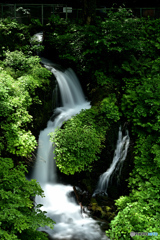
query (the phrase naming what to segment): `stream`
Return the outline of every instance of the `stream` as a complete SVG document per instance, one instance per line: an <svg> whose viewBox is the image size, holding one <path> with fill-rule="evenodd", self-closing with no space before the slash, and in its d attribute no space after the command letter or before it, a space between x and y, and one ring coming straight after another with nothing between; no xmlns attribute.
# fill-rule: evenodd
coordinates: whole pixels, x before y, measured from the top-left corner
<svg viewBox="0 0 160 240"><path fill-rule="evenodd" d="M101 230L99 224L86 213L81 214L81 209L73 196L73 186L69 185L61 184L57 181L56 165L54 161L53 146L49 138L48 134L56 129L61 127L64 121L66 121L78 113L83 109L88 109L91 107L89 102L86 100L79 82L74 72L70 68L62 72L54 68L54 64L47 59L42 58L42 62L46 68L48 68L55 76L58 84L62 105L54 110L54 115L56 116L52 122L52 115L49 120L45 129L41 131L39 136L37 156L34 168L33 167L32 178L37 180L40 184L43 190L44 190L45 198L37 196L35 200L36 204L43 204L42 210L47 212L47 216L53 219L56 223L53 230L48 227L37 229L40 231L46 231L51 239L60 240L105 240L109 239Z"/></svg>

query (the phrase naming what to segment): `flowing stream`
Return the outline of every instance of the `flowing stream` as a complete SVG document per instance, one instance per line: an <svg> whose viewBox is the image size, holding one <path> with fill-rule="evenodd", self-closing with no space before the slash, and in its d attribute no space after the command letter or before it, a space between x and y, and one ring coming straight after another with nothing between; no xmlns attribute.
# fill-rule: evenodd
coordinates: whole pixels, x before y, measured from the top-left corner
<svg viewBox="0 0 160 240"><path fill-rule="evenodd" d="M127 154L130 140L128 131L127 129L126 134L123 138L121 127L119 127L119 130L117 144L114 154L113 160L108 170L101 175L98 182L97 187L93 195L94 196L97 194L102 194L102 193L107 195L107 190L109 183L111 179L115 173L119 172L117 175L117 180L119 180L119 175L120 177L122 167L125 159L126 159Z"/></svg>
<svg viewBox="0 0 160 240"><path fill-rule="evenodd" d="M73 187L70 185L64 185L57 182L56 171L56 166L54 161L53 148L52 143L50 142L48 134L54 131L56 127L61 127L64 121L66 121L76 114L80 112L82 109L86 109L90 108L90 103L86 100L78 80L75 74L72 69L68 69L64 72L55 69L53 63L46 59L42 58L42 61L46 68L48 68L53 73L57 80L61 96L62 106L55 109L55 114L56 116L54 121L49 120L45 129L40 132L39 139L39 145L37 153L37 157L32 176L32 178L37 179L41 186L44 191L46 197L44 198L37 196L35 200L37 204L43 204L42 210L46 211L48 216L53 219L56 223L53 230L48 227L38 229L41 231L46 231L49 235L51 239L62 240L104 240L108 239L102 231L96 221L89 217L86 214L82 216L80 206L78 205L73 197L71 197L71 192L73 192Z"/></svg>

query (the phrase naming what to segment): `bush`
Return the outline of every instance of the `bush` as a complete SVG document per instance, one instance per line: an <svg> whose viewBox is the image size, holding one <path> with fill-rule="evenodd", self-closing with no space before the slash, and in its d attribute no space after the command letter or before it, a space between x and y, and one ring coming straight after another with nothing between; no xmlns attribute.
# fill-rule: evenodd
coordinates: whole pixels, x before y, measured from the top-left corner
<svg viewBox="0 0 160 240"><path fill-rule="evenodd" d="M57 129L54 133L51 133L51 140L56 147L54 151L56 156L56 164L63 173L68 174L74 174L75 172L88 171L92 171L92 162L99 160L99 155L103 147L103 143L105 139L105 135L112 121L119 121L119 116L118 107L114 105L116 101L113 96L112 98L104 99L99 107L94 107L90 109L86 110L82 110L80 114L78 114L67 121L61 129Z"/></svg>
<svg viewBox="0 0 160 240"><path fill-rule="evenodd" d="M40 205L34 205L33 199L37 195L44 197L43 191L38 183L34 180L28 181L25 176L26 168L23 164L15 167L14 166L12 159L8 158L0 158L0 193L0 239L5 240L21 239L25 239L26 235L31 235L30 239L47 239L44 234L36 231L38 227L43 226L48 226L52 228L54 223L51 219L45 216L45 212L40 211Z"/></svg>
<svg viewBox="0 0 160 240"><path fill-rule="evenodd" d="M36 89L41 87L42 89L49 84L48 78L49 78L51 74L47 69L41 67L39 63L39 58L35 57L27 57L21 52L16 51L7 53L7 57L4 61L2 65L8 71L6 71L1 66L0 71L0 82L1 86L0 91L0 106L1 110L0 114L1 118L1 123L0 152L6 155L9 153L14 155L28 157L33 152L37 145L36 139L28 128L28 124L32 122L32 117L29 113L30 106L36 103L37 104L41 104L40 100L35 94Z"/></svg>
<svg viewBox="0 0 160 240"><path fill-rule="evenodd" d="M30 45L29 40L30 42L30 35L28 30L28 26L18 23L16 20L8 18L6 19L1 19L0 22L0 55L4 57L5 51L9 50L11 51L18 50L22 50L24 46Z"/></svg>

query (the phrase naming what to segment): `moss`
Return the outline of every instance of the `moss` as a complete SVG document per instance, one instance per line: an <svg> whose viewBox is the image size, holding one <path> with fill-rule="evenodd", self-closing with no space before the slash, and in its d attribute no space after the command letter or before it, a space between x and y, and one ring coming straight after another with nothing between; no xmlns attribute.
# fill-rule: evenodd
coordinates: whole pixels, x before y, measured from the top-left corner
<svg viewBox="0 0 160 240"><path fill-rule="evenodd" d="M90 206L90 210L91 210L94 217L99 218L100 218L106 221L111 221L115 216L115 212L114 214L115 209L112 209L112 207L104 205L100 205L95 198L91 198Z"/></svg>
<svg viewBox="0 0 160 240"><path fill-rule="evenodd" d="M95 198L91 198L91 204L96 203L97 205L97 202Z"/></svg>
<svg viewBox="0 0 160 240"><path fill-rule="evenodd" d="M108 206L105 207L107 212L108 212L112 209Z"/></svg>

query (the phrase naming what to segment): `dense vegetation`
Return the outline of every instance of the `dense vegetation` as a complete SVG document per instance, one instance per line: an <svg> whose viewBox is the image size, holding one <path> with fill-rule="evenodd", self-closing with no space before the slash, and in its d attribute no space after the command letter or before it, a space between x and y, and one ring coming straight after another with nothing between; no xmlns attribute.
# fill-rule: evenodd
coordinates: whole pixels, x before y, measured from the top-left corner
<svg viewBox="0 0 160 240"><path fill-rule="evenodd" d="M0 129L1 133L0 138L0 215L0 239L12 240L15 239L38 239L47 239L47 237L44 233L36 231L38 227L48 225L53 227L53 221L45 216L45 213L40 210L40 205L36 205L33 201L36 195L44 196L43 191L38 183L34 180L28 181L25 176L27 170L26 166L30 163L32 159L31 157L37 145L36 136L35 137L31 131L34 127L35 129L32 112L41 105L41 101L36 94L38 89L42 89L47 88L49 84L50 72L40 65L40 59L36 56L32 56L32 47L29 48L29 34L28 27L17 23L17 22L6 19L6 20L0 22L0 31L1 59L4 60L0 62L0 112L1 124Z"/></svg>
<svg viewBox="0 0 160 240"><path fill-rule="evenodd" d="M92 104L91 109L85 110L63 124L63 128L50 135L56 146L55 152L58 167L64 174L72 174L83 171L94 171L93 167L94 161L101 165L103 170L104 162L101 153L112 139L107 141L111 129L117 126L112 132L117 131L120 124L128 126L132 143L131 153L134 166L128 180L129 195L121 197L115 201L118 209L115 218L111 221L110 228L106 232L110 239L130 239L130 232L159 232L153 239L160 239L160 212L159 208L160 194L160 115L160 60L159 56L160 50L160 19L139 19L134 17L131 11L121 8L117 11L111 10L103 21L99 19L92 25L84 25L66 21L52 16L44 29L45 33L45 52L49 51L51 55L58 56L57 60L65 66L71 66L76 70ZM33 208L33 197L37 194L43 194L38 184L34 181L29 182L25 177L26 165L32 160L31 156L37 144L34 130L37 126L35 120L43 122L43 118L37 110L41 103L41 96L49 86L50 72L41 67L39 57L33 56L33 52L38 49L36 44L31 46L29 42L31 28L20 24L15 21L4 20L0 22L1 27L0 34L1 57L0 68L0 102L1 130L0 143L1 159L0 174L1 178L0 183L1 187L0 194L0 214L1 218L0 227L1 239L25 239L25 236L32 236L27 239L46 239L44 233L36 232L36 227L51 223L40 210ZM22 220L21 224L15 220L17 214ZM148 239L144 236L135 236L134 239ZM13 41L10 40L11 34ZM22 197L25 201L21 202Z"/></svg>
<svg viewBox="0 0 160 240"><path fill-rule="evenodd" d="M13 162L11 158L0 158L1 163L0 166L0 188L1 186L0 193L1 198L0 201L0 220L1 218L0 227L0 239L8 240L19 239L31 239L35 240L47 239L47 236L43 233L37 231L37 228L41 226L45 227L47 225L53 228L53 221L45 216L44 212L39 209L41 205L35 205L33 201L34 197L37 195L44 197L43 191L38 183L34 180L28 181L25 176L26 168L22 164L15 167Z"/></svg>
<svg viewBox="0 0 160 240"><path fill-rule="evenodd" d="M160 40L159 19L139 19L134 17L131 11L121 8L117 11L110 11L104 21L99 20L95 25L88 25L84 26L66 22L62 20L52 19L49 28L54 29L53 33L46 33L46 41L49 47L55 47L61 61L74 66L82 80L81 83L87 87L88 93L93 105L91 109L82 112L64 124L63 129L58 130L53 137L57 147L55 151L57 156L58 163L57 164L64 173L72 173L90 168L93 160L97 160L98 155L103 147L104 139L107 135L114 122L128 125L132 141L133 149L132 155L134 160L134 167L128 180L128 186L130 190L129 196L121 196L116 202L118 212L115 218L111 222L107 235L112 239L130 239L130 232L159 232L160 220L159 202L160 200L160 148L159 144L160 138L160 122L159 118L160 108L160 60L159 56L160 50ZM144 236L135 236L134 239L148 239ZM160 239L160 235L153 238ZM94 152L92 149L94 143Z"/></svg>

